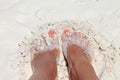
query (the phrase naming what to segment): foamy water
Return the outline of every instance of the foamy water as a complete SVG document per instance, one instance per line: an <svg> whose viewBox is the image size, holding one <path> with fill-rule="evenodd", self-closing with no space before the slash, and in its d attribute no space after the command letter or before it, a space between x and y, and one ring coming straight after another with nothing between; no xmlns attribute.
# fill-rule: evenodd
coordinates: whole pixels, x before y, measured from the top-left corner
<svg viewBox="0 0 120 80"><path fill-rule="evenodd" d="M0 52L1 50L0 57L0 79L3 80L27 80L28 78L32 73L30 65L30 53L26 53L29 51L31 41L35 42L35 43L39 42L38 40L39 32L47 32L51 28L52 28L56 27L51 24L58 26L57 24L65 26L59 27L60 31L66 27L65 24L69 25L69 26L73 27L75 26L71 23L76 23L76 25L80 26L79 22L87 22L86 24L82 26L90 25L95 27L90 27L90 28L94 29L89 31L93 33L86 34L90 32L86 30L82 28L82 32L79 28L79 31L84 33L88 36L91 41L91 44L94 49L95 57L97 61L95 65L95 63L92 64L95 68L96 72L99 77L101 77L101 80L119 80L120 78L120 69L119 65L120 65L119 58L120 60L119 54L120 50L119 48L120 42L120 38L119 34L120 30L120 11L119 0L113 1L115 0L54 0L50 1L44 0L28 0L30 1L24 0L14 0L10 1L6 0L0 0ZM67 76L66 69L64 65L63 57L62 54L58 64L59 75L59 79L63 79L67 80ZM41 31L38 31L38 27L43 26L45 29L41 29ZM48 29L45 28L48 24L51 25ZM59 74L63 72L64 72L65 70L65 74ZM101 65L102 66L97 66L98 65L96 64ZM74 21L69 21L71 20L76 20ZM98 68L97 70L96 65ZM32 31L33 33L30 32ZM48 43L49 45L49 40ZM61 65L62 67L59 66ZM100 72L103 71L102 73ZM105 76L102 75L107 75Z"/></svg>
<svg viewBox="0 0 120 80"><path fill-rule="evenodd" d="M76 31L86 35L87 36L90 43L91 50L87 50L88 53L95 56L93 57L95 58L91 57L93 58L92 65L93 65L96 72L100 80L105 80L107 79L112 80L116 80L116 75L113 73L115 73L114 68L115 63L114 63L116 59L115 55L117 55L116 48L117 50L116 46L115 46L107 40L94 29L93 25L86 21L87 22L71 21L60 21L62 22L45 23L47 24L37 26L35 30L31 32L31 36L30 37L26 37L19 45L20 48L19 49L18 54L16 58L11 61L13 62L12 65L14 67L16 67L16 71L17 69L20 75L20 80L25 80L29 79L30 75L32 74L30 62L31 62L31 57L30 48L35 45L40 45L38 46L42 47L44 46L44 42L42 40L41 34L42 35L46 36L45 42L46 41L48 45L50 44L51 40L48 36L48 34L49 30L54 29L56 32L58 39L59 37L60 44L60 48L62 44L61 39L61 35L64 29L69 29L71 31ZM67 69L65 65L65 61L64 60L62 50L61 53L57 63L58 69L58 80L68 80L68 73ZM92 53L91 51L92 49Z"/></svg>

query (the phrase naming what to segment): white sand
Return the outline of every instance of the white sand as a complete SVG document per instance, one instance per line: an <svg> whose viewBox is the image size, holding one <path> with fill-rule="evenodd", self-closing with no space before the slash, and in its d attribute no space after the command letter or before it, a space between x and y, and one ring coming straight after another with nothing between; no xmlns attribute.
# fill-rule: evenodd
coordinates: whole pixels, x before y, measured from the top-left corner
<svg viewBox="0 0 120 80"><path fill-rule="evenodd" d="M120 65L119 59L120 59L118 54L120 51L118 48L120 44L120 38L119 34L120 30L120 11L119 0L114 1L114 0L65 0L54 0L50 1L44 0L46 1L38 0L31 0L27 1L23 0L10 0L12 1L4 0L0 0L0 39L0 52L1 50L0 57L0 80L19 80L20 75L17 69L21 69L22 68L18 68L19 65L14 64L14 67L11 68L11 61L13 57L14 59L17 53L18 55L18 51L17 51L19 47L17 46L26 36L30 36L30 31L32 31L32 29L38 25L43 24L49 22L59 21L66 20L71 20L69 19L80 21L87 21L92 24L95 28L95 30L99 32L99 34L101 34L105 37L96 37L97 41L102 44L101 46L106 50L104 54L105 54L105 59L106 65L110 65L104 70L106 70L103 74L107 76L101 78L101 80L119 80L120 78L120 69L119 65ZM22 79L22 80L26 80L28 76L31 72L32 71L26 71L25 69L26 74L23 70L20 70L20 74L25 75L26 79ZM30 70L30 66L22 64L24 65L22 69L27 66L29 67L28 70ZM112 46L110 46L111 43L116 50L112 49ZM98 46L94 47L98 49ZM113 60L109 59L113 57ZM97 58L98 60L103 58ZM15 62L15 61L12 63L17 63L17 61ZM98 73L99 71L95 68ZM99 51L96 51L96 55L97 53ZM110 74L108 76L108 73L112 73ZM113 53L114 54L116 55L114 57ZM22 58L18 58L18 60L20 59ZM68 79L63 78L66 80ZM103 41L100 40L103 39ZM107 48L105 47L108 46ZM113 67L112 69L110 68Z"/></svg>

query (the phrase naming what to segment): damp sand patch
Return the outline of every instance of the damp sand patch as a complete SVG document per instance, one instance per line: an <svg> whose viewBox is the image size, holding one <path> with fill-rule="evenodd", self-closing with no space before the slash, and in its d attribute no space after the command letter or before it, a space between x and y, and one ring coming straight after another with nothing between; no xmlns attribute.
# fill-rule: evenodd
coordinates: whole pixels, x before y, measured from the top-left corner
<svg viewBox="0 0 120 80"><path fill-rule="evenodd" d="M46 42L49 46L51 39L47 36L49 36L48 33L51 29L54 29L56 32L59 39L60 45L60 46L62 45L61 38L61 33L62 33L64 29L69 29L71 31L76 31L86 35L88 38L90 42L90 45L93 51L94 59L92 62L92 64L96 72L96 73L100 80L117 80L116 74L114 68L114 66L117 60L119 59L118 54L118 49L115 45L111 43L96 31L93 25L86 21L87 22L71 21L63 21L59 22L55 22L47 23L43 25L39 25L35 27L29 36L25 37L25 39L18 44L19 48L17 54L11 58L11 65L12 69L16 70L19 74L20 76L19 80L28 80L31 75L32 75L32 71L30 61L31 63L31 57L30 48L34 45L40 45L40 47L43 47L44 45L42 40L40 36L42 35L46 36ZM68 74L67 67L66 67L64 58L62 54L63 54L61 49L60 49L61 51L59 59L57 61L58 73L58 77L57 75L58 80L69 80L68 78Z"/></svg>

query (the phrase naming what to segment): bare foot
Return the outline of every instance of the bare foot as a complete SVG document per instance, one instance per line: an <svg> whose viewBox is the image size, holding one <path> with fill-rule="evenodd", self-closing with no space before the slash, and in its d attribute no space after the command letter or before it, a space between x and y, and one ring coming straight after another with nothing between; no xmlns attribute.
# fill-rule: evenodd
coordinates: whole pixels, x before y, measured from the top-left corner
<svg viewBox="0 0 120 80"><path fill-rule="evenodd" d="M57 67L56 60L59 54L59 47L58 38L55 38L54 36L52 43L51 41L51 45L49 46L45 46L43 50L40 49L39 46L35 46L31 48L32 54L33 54L33 58L31 62L32 70L33 68L33 73L30 79L28 80L55 80L57 76Z"/></svg>
<svg viewBox="0 0 120 80"><path fill-rule="evenodd" d="M74 32L70 35L69 31L68 33L63 33L62 36L63 45L62 47L64 55L68 65L69 76L70 80L98 80L98 77L97 77L95 72L90 62L91 62L91 59L90 54L87 53L88 50L89 52L89 46L88 42L89 43L86 36L83 35L77 32Z"/></svg>

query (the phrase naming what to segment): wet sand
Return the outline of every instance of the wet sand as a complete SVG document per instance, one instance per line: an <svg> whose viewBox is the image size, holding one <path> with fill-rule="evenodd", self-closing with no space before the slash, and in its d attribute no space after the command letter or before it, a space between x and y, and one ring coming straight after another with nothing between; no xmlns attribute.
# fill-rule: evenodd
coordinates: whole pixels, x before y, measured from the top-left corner
<svg viewBox="0 0 120 80"><path fill-rule="evenodd" d="M114 54L117 55L115 49L117 50L117 47L116 47L108 41L96 31L95 30L93 26L89 23L87 22L69 21L64 21L60 22L55 22L50 24L50 23L45 24L38 27L32 32L30 37L26 38L23 42L19 44L20 46L18 53L19 54L16 59L14 59L13 64L14 62L13 66L16 65L14 64L18 65L17 67L18 71L22 73L26 73L26 75L21 74L20 78L23 80L24 79L28 79L32 74L31 65L30 67L31 58L30 47L31 47L35 44L36 44L40 45L41 49L44 45L44 40L41 39L43 38L39 36L42 35L46 36L46 38L45 40L49 46L51 43L51 39L49 37L48 33L46 33L46 31L49 32L50 29L55 29L57 34L58 39L59 37L60 46L58 47L62 46L61 37L61 33L62 33L64 29L68 29L71 31L76 31L85 34L90 43L90 45L92 49L85 49L85 50L87 53L88 51L92 58L93 59L91 63L94 69L96 74L99 78L100 80L104 80L108 79L111 80L116 79L114 72L115 72L113 67L114 65L114 61L116 60L116 56L114 56ZM57 76L58 80L68 80L69 76L68 77L68 72L67 68L65 64L65 61L60 47L60 56L58 60L57 58L57 72L59 75ZM17 63L15 61L19 62L16 64ZM94 53L94 57L93 55ZM69 25L69 28L68 27ZM46 34L43 34L44 33ZM22 53L23 52L25 53ZM25 65L27 66L24 66ZM21 67L22 66L24 67ZM106 68L107 67L109 68Z"/></svg>
<svg viewBox="0 0 120 80"><path fill-rule="evenodd" d="M56 25L54 26L53 24L57 24L56 21L60 22L64 20L74 20L78 21L82 23L81 21L85 21L91 23L94 27L95 31L90 31L85 30L86 28L77 29L87 35L89 31L89 37L90 36L94 47L94 51L96 59L96 63L92 63L96 72L99 76L101 80L120 80L120 66L119 68L120 62L120 58L119 54L120 50L119 48L120 42L120 37L119 35L120 29L119 25L120 21L120 9L119 0L113 1L115 0L53 0L50 2L46 0L29 0L31 1L25 0L0 0L0 52L1 50L0 57L0 72L1 70L0 76L1 74L0 79L3 80L28 80L28 79L32 73L31 67L30 64L30 54L28 49L32 46L30 46L33 42L38 43L39 43L38 38L39 40L39 33L44 32L45 32L51 28L46 25L57 27L57 29L62 30ZM56 62L58 62L58 71L60 74L58 78L60 79L58 80L67 80L68 78L68 74L67 76L65 65L64 67L65 62L63 61L63 57L64 56L60 55L60 60ZM35 31L35 32L39 31L35 35L34 30L36 28L40 28L41 30L40 31L36 30ZM71 22L69 22L65 24L69 24L73 26L76 26ZM78 24L76 27L80 27ZM47 26L47 29L43 29L41 28L46 28ZM61 26L66 26L62 24ZM96 32L100 32L98 33L96 35ZM87 25L83 25L81 26L85 26ZM30 33L33 32L33 34ZM99 65L101 66L96 66Z"/></svg>

